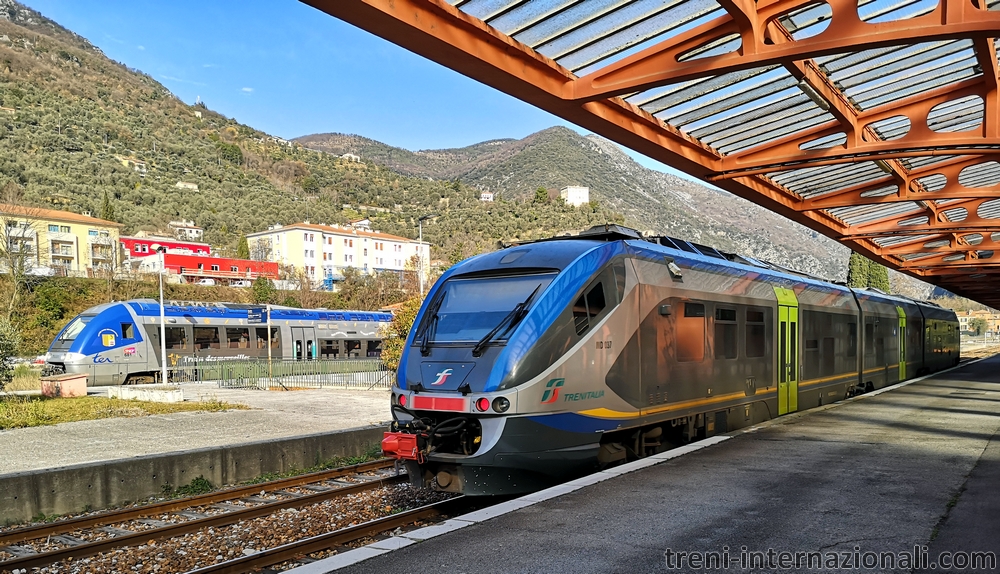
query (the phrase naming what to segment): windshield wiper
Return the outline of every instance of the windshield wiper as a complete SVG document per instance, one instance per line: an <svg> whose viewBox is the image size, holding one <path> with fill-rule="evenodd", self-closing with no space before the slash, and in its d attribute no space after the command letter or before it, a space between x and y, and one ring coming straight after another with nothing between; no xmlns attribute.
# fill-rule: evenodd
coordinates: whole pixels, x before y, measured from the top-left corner
<svg viewBox="0 0 1000 574"><path fill-rule="evenodd" d="M472 353L475 358L481 356L492 340L499 335L502 336L512 331L527 314L527 308L534 297L541 287L541 282L525 300L517 304L501 321L497 326L483 337L474 347Z"/></svg>
<svg viewBox="0 0 1000 574"><path fill-rule="evenodd" d="M447 294L446 290L428 309L428 315L424 327L419 336L421 341L420 350L422 356L427 356L430 351L430 338L438 320L438 312Z"/></svg>

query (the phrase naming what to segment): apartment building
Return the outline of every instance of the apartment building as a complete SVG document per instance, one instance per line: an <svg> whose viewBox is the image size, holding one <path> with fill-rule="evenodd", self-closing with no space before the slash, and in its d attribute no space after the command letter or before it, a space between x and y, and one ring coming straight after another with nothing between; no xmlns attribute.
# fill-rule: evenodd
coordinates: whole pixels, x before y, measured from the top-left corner
<svg viewBox="0 0 1000 574"><path fill-rule="evenodd" d="M31 274L91 277L96 271L117 269L120 263L118 249L121 224L71 212L0 204L0 225L3 229L3 239L7 253L14 253Z"/></svg>
<svg viewBox="0 0 1000 574"><path fill-rule="evenodd" d="M285 226L275 225L264 231L248 234L247 239L252 259L276 262L293 268L298 272L304 272L309 279L318 284L341 280L345 268L352 267L365 272L420 270L426 283L429 270L429 245L418 241L370 230L361 221L357 226L321 225L303 222ZM416 266L412 261L416 256Z"/></svg>

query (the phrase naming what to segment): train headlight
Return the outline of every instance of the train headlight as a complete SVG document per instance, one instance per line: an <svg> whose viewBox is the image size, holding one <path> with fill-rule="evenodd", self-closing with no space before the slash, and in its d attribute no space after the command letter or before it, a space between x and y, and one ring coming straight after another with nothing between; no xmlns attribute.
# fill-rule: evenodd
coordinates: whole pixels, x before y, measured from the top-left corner
<svg viewBox="0 0 1000 574"><path fill-rule="evenodd" d="M477 399L475 403L476 409L481 412L487 411L490 407L490 401L487 397L482 397Z"/></svg>
<svg viewBox="0 0 1000 574"><path fill-rule="evenodd" d="M510 406L510 402L507 398L503 397L498 397L493 401L492 406L493 410L499 413L506 412Z"/></svg>
<svg viewBox="0 0 1000 574"><path fill-rule="evenodd" d="M85 355L81 353L75 352L67 352L64 356L65 362L79 362L84 360Z"/></svg>

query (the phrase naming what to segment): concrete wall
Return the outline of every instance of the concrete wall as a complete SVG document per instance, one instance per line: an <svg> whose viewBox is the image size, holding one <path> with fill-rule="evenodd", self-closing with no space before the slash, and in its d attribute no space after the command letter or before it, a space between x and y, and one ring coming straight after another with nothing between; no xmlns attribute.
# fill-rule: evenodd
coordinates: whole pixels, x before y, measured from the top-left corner
<svg viewBox="0 0 1000 574"><path fill-rule="evenodd" d="M51 515L82 511L86 508L101 509L159 495L164 484L178 486L190 483L192 479L202 475L215 486L242 482L269 472L282 472L297 468L305 468L335 457L359 455L381 442L384 427L368 427L338 432L303 436L217 448L210 448L86 464L4 475L0 475L0 524L25 521L41 514Z"/></svg>

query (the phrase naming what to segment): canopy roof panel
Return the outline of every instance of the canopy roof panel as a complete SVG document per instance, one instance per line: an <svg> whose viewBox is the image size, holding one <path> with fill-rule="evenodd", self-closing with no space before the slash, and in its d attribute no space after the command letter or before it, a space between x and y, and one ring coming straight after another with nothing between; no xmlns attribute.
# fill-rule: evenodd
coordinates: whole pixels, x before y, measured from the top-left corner
<svg viewBox="0 0 1000 574"><path fill-rule="evenodd" d="M1000 34L1000 0L303 0L310 5L630 148L800 222L888 266L992 306L1000 308L1000 256L994 258L1000 239L1000 128L996 42Z"/></svg>

